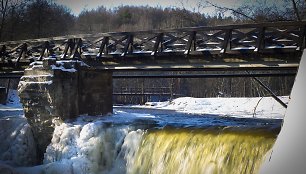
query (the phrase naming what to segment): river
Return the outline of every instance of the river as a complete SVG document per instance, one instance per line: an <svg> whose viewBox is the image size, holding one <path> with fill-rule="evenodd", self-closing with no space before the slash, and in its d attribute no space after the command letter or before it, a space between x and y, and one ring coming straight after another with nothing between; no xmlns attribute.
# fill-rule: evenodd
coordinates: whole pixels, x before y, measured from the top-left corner
<svg viewBox="0 0 306 174"><path fill-rule="evenodd" d="M11 142L0 143L1 147L5 146L9 149L1 148L0 153L1 160L11 165L20 173L41 173L52 174L56 173L87 174L102 174L106 173L115 174L126 173L139 174L150 173L154 174L158 173L171 174L175 173L188 174L206 173L208 174L257 173L260 166L268 151L272 148L280 129L282 121L281 119L270 119L242 118L203 114L190 114L167 110L128 108L130 107L115 107L114 114L104 117L81 116L77 119L68 121L56 126L52 140L45 153L43 164L36 165L29 161L35 150L29 129L21 111L11 111L3 112L0 122L1 126L6 125L6 134L2 130L1 138L6 139ZM17 126L19 131L14 131ZM13 138L13 131L16 135Z"/></svg>

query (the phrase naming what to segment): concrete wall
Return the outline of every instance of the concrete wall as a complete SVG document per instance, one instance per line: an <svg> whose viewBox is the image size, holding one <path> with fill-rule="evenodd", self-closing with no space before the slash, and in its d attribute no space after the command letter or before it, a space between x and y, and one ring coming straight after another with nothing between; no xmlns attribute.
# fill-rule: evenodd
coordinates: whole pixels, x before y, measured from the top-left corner
<svg viewBox="0 0 306 174"><path fill-rule="evenodd" d="M76 118L79 114L98 115L103 115L112 112L112 72L99 71L85 66L82 62L72 61L56 61L53 59L46 59L42 62L37 62L31 66L31 68L25 70L25 74L21 79L19 83L18 89L21 103L23 103L24 113L29 123L32 127L33 132L37 145L39 158L42 159L46 148L51 140L55 125L66 120Z"/></svg>
<svg viewBox="0 0 306 174"><path fill-rule="evenodd" d="M112 72L104 72L93 69L83 68L79 71L78 89L79 112L79 114L97 115L104 114L105 114L109 112L112 112L113 107L112 96Z"/></svg>

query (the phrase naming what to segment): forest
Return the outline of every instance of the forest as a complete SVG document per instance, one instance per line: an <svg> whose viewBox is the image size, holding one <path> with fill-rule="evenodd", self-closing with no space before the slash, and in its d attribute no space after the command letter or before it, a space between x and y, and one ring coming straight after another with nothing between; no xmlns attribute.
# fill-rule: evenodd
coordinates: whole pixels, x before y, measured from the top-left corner
<svg viewBox="0 0 306 174"><path fill-rule="evenodd" d="M188 10L183 6L188 6L188 0L179 0L182 4L183 8L169 7L131 6L120 6L110 9L107 8L102 5L94 9L85 9L78 15L73 14L69 8L62 5L58 5L56 0L0 0L0 41L16 40L56 36L60 36L70 34L129 31L177 28L203 26L210 26L231 24L282 21L299 21L305 18L305 1L301 0L261 0L249 1L245 0L238 8L233 9L215 4L211 1L198 0L198 6L192 10ZM212 6L216 8L215 12L211 14L205 13L205 8Z"/></svg>
<svg viewBox="0 0 306 174"><path fill-rule="evenodd" d="M210 26L234 24L285 21L303 21L306 17L306 5L304 0L267 0L243 1L237 8L231 8L223 6L212 1L197 0L197 6L192 10L187 9L188 4L188 0L181 0L182 7L161 7L139 6L120 6L110 9L103 6L98 6L94 9L84 9L80 14L76 15L67 7L57 4L57 0L0 0L0 42L8 41L76 34L127 31L150 30L204 26ZM241 97L266 96L269 94L250 78L220 78L218 79L120 79L114 81L114 93L118 94L126 92L138 94L142 94L135 98L120 95L116 96L115 102L120 103L135 103L139 102L143 103L149 100L164 100L165 96L152 97L144 93L151 93L155 90L158 93L163 93L169 98L180 96L205 97ZM277 95L289 95L294 81L294 77L271 77L267 78L261 78L264 83L268 84ZM214 7L216 12L208 14L202 11L209 7ZM191 73L189 72L167 72L170 73ZM202 72L192 72L195 73L204 73Z"/></svg>

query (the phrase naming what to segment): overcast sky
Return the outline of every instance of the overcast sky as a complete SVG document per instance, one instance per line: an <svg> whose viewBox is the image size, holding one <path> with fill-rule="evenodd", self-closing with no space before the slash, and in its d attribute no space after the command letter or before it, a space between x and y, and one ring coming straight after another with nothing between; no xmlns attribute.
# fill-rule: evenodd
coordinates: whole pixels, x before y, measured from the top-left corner
<svg viewBox="0 0 306 174"><path fill-rule="evenodd" d="M121 5L145 6L160 7L164 8L167 7L177 7L181 8L183 6L189 10L194 10L198 11L197 6L198 8L198 3L202 1L200 0L54 0L59 4L61 4L66 6L71 9L73 14L78 15L82 10L87 9L94 9L98 7L103 5L107 8L111 8L120 6ZM213 2L222 6L229 7L231 7L239 5L243 0L215 0L211 2ZM214 12L214 8L206 8L204 9L202 8L200 9L202 13L212 13ZM206 0L202 0L203 3ZM183 3L185 5L182 5L182 1Z"/></svg>

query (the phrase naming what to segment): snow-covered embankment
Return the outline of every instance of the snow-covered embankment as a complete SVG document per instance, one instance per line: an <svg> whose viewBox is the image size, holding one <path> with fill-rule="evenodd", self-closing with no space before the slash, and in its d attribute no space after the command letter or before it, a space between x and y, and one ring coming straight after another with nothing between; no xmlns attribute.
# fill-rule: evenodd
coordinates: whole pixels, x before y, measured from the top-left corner
<svg viewBox="0 0 306 174"><path fill-rule="evenodd" d="M242 117L251 118L251 117L258 118L272 118L281 119L284 117L286 110L281 104L271 97L264 97L242 98L201 98L184 97L178 98L172 101L162 102L147 102L145 106L132 106L135 107L146 108L161 109L174 110L178 112L188 113L195 114L208 114L224 116L238 117ZM289 102L289 96L283 96L279 98L284 102L287 103Z"/></svg>

